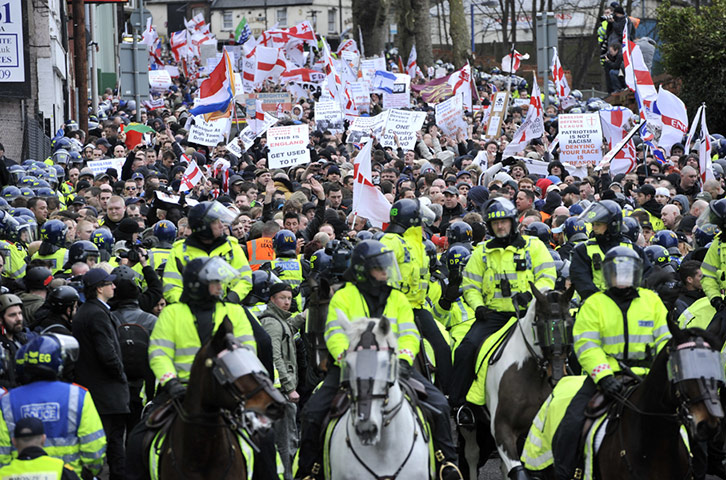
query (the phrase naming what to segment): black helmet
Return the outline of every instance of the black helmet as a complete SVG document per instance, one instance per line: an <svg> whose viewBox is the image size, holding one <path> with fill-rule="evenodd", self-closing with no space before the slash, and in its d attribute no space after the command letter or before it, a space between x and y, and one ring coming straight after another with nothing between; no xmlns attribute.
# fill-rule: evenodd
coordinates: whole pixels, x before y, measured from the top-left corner
<svg viewBox="0 0 726 480"><path fill-rule="evenodd" d="M64 268L68 268L78 262L86 262L90 258L94 258L97 263L100 254L98 248L91 241L81 240L73 243L68 250L68 261Z"/></svg>
<svg viewBox="0 0 726 480"><path fill-rule="evenodd" d="M141 292L141 284L142 276L126 265L121 265L113 269L111 273L116 277L113 281L115 287L114 300L117 301L136 299Z"/></svg>
<svg viewBox="0 0 726 480"><path fill-rule="evenodd" d="M524 231L525 235L533 236L539 238L546 246L550 246L552 234L549 226L542 222L533 222L527 226Z"/></svg>
<svg viewBox="0 0 726 480"><path fill-rule="evenodd" d="M376 291L386 285L396 288L400 285L401 276L395 256L394 252L379 241L371 240L366 240L357 244L352 251L350 269L352 277L358 287L370 291ZM379 270L385 272L384 274L372 274L372 270Z"/></svg>
<svg viewBox="0 0 726 480"><path fill-rule="evenodd" d="M73 307L79 300L79 294L73 287L65 285L52 289L49 293L46 300L52 311L59 313L64 313L68 307Z"/></svg>
<svg viewBox="0 0 726 480"><path fill-rule="evenodd" d="M640 286L642 278L643 268L643 262L640 256L631 248L620 246L612 248L606 253L602 268L605 282L608 288L636 288Z"/></svg>
<svg viewBox="0 0 726 480"><path fill-rule="evenodd" d="M726 230L726 199L720 199L709 204L709 218L708 222L715 225L722 231Z"/></svg>
<svg viewBox="0 0 726 480"><path fill-rule="evenodd" d="M631 242L635 244L638 240L640 233L641 235L642 228L638 220L633 217L623 217L623 233L625 237L631 240Z"/></svg>
<svg viewBox="0 0 726 480"><path fill-rule="evenodd" d="M325 247L325 253L331 256L332 263L329 272L333 277L333 281L337 281L343 276L350 266L351 257L353 248L349 241L343 240L331 240Z"/></svg>
<svg viewBox="0 0 726 480"><path fill-rule="evenodd" d="M515 224L517 216L517 210L513 203L509 200L504 198L499 197L489 201L484 208L484 215L487 229L494 237L495 231L491 223L496 220L509 219L511 220L512 227L510 231L509 238L511 238L516 235L516 231Z"/></svg>
<svg viewBox="0 0 726 480"><path fill-rule="evenodd" d="M449 272L457 271L459 272L463 271L471 255L471 252L463 246L459 245L454 245L449 248L446 254L446 261Z"/></svg>
<svg viewBox="0 0 726 480"><path fill-rule="evenodd" d="M422 226L421 206L417 200L409 199L401 199L393 203L390 212L390 224L387 230L396 233L402 232L411 227Z"/></svg>
<svg viewBox="0 0 726 480"><path fill-rule="evenodd" d="M362 231L356 233L355 240L359 242L361 241L373 239L374 235L373 233L367 230L362 230Z"/></svg>
<svg viewBox="0 0 726 480"><path fill-rule="evenodd" d="M233 213L218 201L205 201L194 206L189 212L188 218L189 226L194 233L205 239L214 239L211 226L215 221L219 220L225 224L231 224L235 217Z"/></svg>
<svg viewBox="0 0 726 480"><path fill-rule="evenodd" d="M311 269L313 273L319 276L327 274L332 266L333 260L331 255L327 253L324 248L318 250L313 253L309 260Z"/></svg>
<svg viewBox="0 0 726 480"><path fill-rule="evenodd" d="M669 230L659 230L651 239L651 245L659 245L667 249L670 254L673 255L680 256L681 254L679 248L678 249L679 241L677 235L673 231Z"/></svg>
<svg viewBox="0 0 726 480"><path fill-rule="evenodd" d="M277 232L273 238L273 247L277 256L296 256L297 240L296 235L291 230L283 229Z"/></svg>
<svg viewBox="0 0 726 480"><path fill-rule="evenodd" d="M578 217L587 223L602 223L607 224L607 230L605 235L613 236L619 234L622 230L623 220L622 209L614 200L602 200L592 204Z"/></svg>
<svg viewBox="0 0 726 480"><path fill-rule="evenodd" d="M191 303L199 305L211 305L221 299L210 295L209 288L210 284L217 282L221 282L224 286L238 276L239 272L232 267L224 260L220 257L202 257L191 260L185 267L182 275L183 289L180 301L183 303Z"/></svg>
<svg viewBox="0 0 726 480"><path fill-rule="evenodd" d="M452 245L456 243L467 243L472 242L473 236L473 228L467 223L462 221L458 221L450 224L447 230L446 235L449 245Z"/></svg>
<svg viewBox="0 0 726 480"><path fill-rule="evenodd" d="M659 245L650 245L644 249L645 255L651 265L655 265L657 266L664 267L671 264L671 258L668 249L663 246Z"/></svg>
<svg viewBox="0 0 726 480"><path fill-rule="evenodd" d="M701 248L712 242L717 234L719 233L719 229L713 224L708 223L701 226L697 226L694 232L694 238L695 244L697 248Z"/></svg>
<svg viewBox="0 0 726 480"><path fill-rule="evenodd" d="M243 305L251 306L261 302L266 304L269 300L270 296L270 289L273 284L280 282L280 281L274 273L260 269L253 272L252 275L252 289L244 300Z"/></svg>
<svg viewBox="0 0 726 480"><path fill-rule="evenodd" d="M24 282L27 290L43 290L47 288L53 280L53 276L51 270L47 268L38 266L28 269L24 278Z"/></svg>

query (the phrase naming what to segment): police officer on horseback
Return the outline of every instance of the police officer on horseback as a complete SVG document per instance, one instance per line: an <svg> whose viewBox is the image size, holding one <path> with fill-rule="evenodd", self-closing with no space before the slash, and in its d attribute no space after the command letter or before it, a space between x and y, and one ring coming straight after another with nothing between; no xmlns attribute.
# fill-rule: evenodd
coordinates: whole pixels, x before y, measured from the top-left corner
<svg viewBox="0 0 726 480"><path fill-rule="evenodd" d="M495 237L475 247L464 271L462 285L464 298L475 314L475 320L454 354L454 370L456 374L450 382L450 404L455 407L461 407L474 377L474 366L477 349L486 338L505 325L514 314L517 307L526 309L532 299L530 281L541 291L553 290L557 275L553 259L544 243L536 237L522 236L516 227L517 209L508 199L495 198L484 208L488 231ZM465 406L456 414L459 425L473 426L473 413Z"/></svg>
<svg viewBox="0 0 726 480"><path fill-rule="evenodd" d="M357 244L353 250L350 267L345 275L347 282L344 287L336 292L330 301L325 337L326 344L332 359L323 383L309 400L303 411L301 440L296 478L314 479L321 478L322 464L322 445L321 432L324 420L339 389L341 361L348 346L348 339L338 320L338 309L350 319L387 316L398 339L399 376L418 380L426 389L426 402L438 410L433 412L433 438L441 479L460 479L461 475L456 465L456 453L449 424L449 409L445 397L422 375L411 367L420 347L420 335L415 323L412 309L404 294L396 289L400 275L394 252L380 242L373 240L366 240Z"/></svg>

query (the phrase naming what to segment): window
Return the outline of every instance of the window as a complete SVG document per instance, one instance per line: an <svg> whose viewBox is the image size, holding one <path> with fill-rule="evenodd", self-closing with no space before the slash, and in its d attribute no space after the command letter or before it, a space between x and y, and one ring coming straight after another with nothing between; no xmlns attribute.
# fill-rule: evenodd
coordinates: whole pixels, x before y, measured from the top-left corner
<svg viewBox="0 0 726 480"><path fill-rule="evenodd" d="M287 28L287 12L286 8L281 8L283 9L278 9L276 12L276 19L279 28Z"/></svg>
<svg viewBox="0 0 726 480"><path fill-rule="evenodd" d="M331 34L337 31L336 26L336 9L329 9L328 12L328 33Z"/></svg>
<svg viewBox="0 0 726 480"><path fill-rule="evenodd" d="M233 13L231 12L223 12L223 25L222 29L226 31L232 30L234 29L233 20Z"/></svg>

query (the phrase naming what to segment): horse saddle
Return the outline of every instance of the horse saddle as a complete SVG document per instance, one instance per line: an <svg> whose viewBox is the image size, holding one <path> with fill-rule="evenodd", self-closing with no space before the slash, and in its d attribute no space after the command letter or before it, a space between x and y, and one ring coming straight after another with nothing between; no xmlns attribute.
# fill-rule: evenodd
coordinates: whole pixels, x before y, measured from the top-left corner
<svg viewBox="0 0 726 480"><path fill-rule="evenodd" d="M142 441L142 450L144 457L144 465L148 465L152 447L156 449L161 450L162 445L173 422L177 415L177 412L173 405L173 401L169 399L151 412L145 422L146 429ZM154 445L155 438L162 443Z"/></svg>

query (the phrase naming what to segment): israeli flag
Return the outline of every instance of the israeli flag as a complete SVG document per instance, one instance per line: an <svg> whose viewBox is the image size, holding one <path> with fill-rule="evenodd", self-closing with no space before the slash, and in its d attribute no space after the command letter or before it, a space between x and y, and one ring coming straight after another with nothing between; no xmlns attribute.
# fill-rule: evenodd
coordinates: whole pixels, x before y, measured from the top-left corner
<svg viewBox="0 0 726 480"><path fill-rule="evenodd" d="M390 72L377 70L374 75L372 82L372 91L375 92L393 93L393 89L396 79L396 75Z"/></svg>

